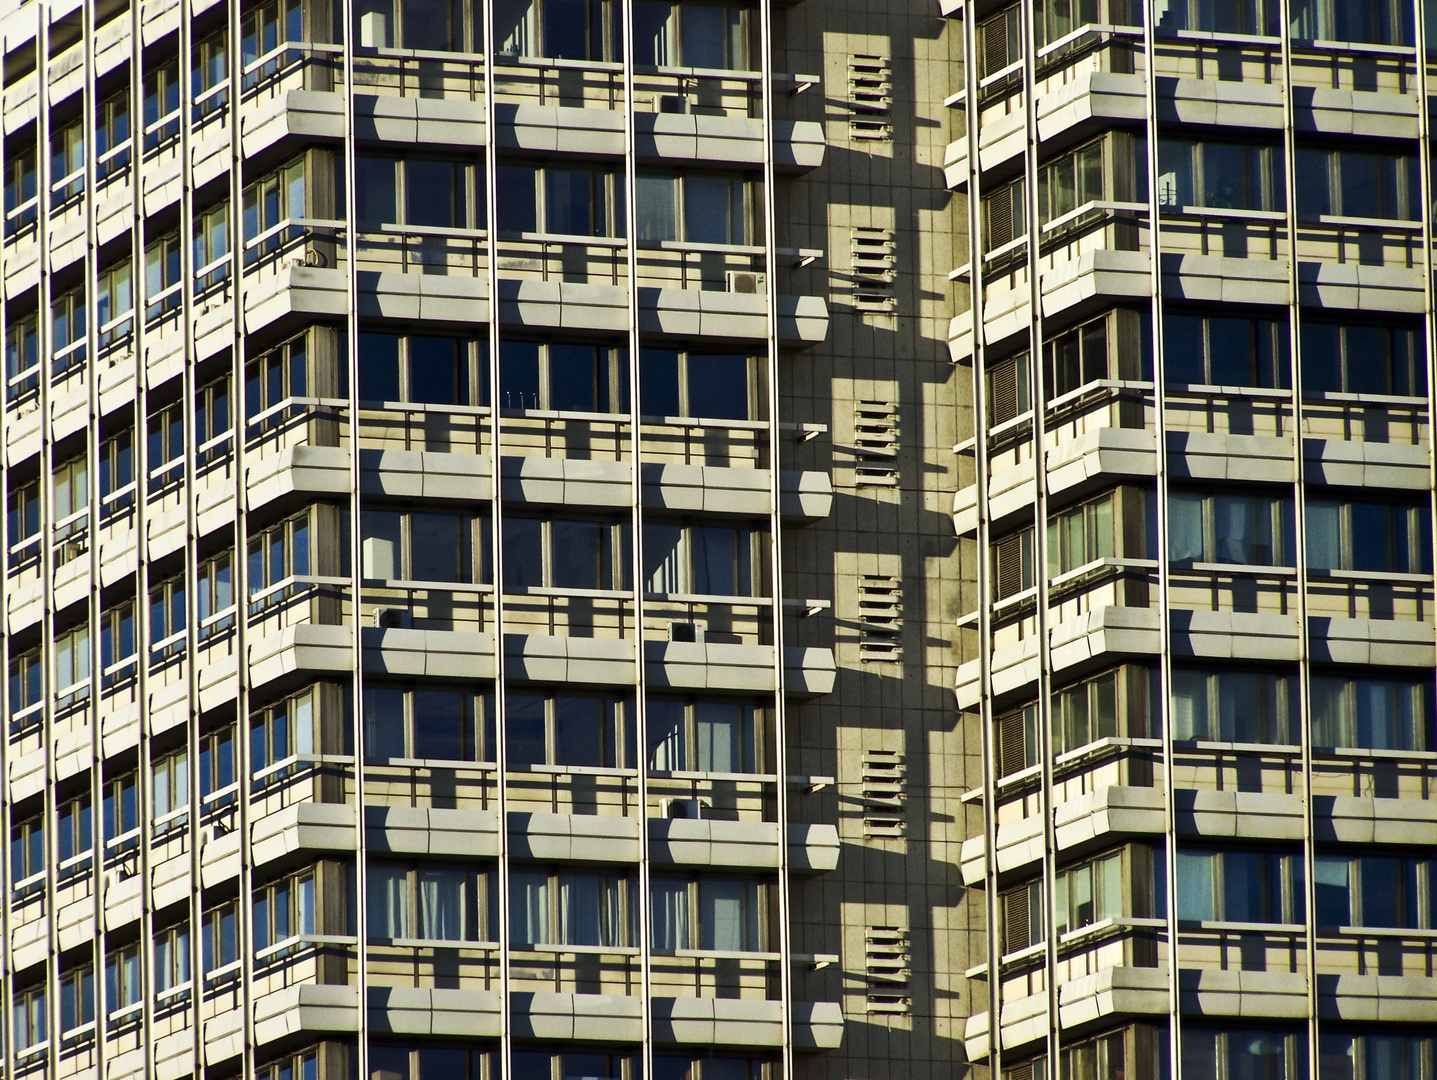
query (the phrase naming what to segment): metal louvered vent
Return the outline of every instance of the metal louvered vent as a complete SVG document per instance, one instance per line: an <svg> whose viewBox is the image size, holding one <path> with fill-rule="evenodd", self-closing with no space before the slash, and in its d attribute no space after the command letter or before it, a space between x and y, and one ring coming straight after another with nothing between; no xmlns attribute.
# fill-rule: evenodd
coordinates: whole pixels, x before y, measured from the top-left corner
<svg viewBox="0 0 1437 1080"><path fill-rule="evenodd" d="M899 441L897 405L893 402L862 398L855 405L855 427L854 444L856 463L855 482L857 486L874 486L895 487L898 483L897 456Z"/></svg>
<svg viewBox="0 0 1437 1080"><path fill-rule="evenodd" d="M892 102L891 94L892 88L891 73L888 58L875 54L858 53L849 61L849 105L855 114L850 121L850 134L853 139L872 141L890 141L892 136L892 125L887 119Z"/></svg>
<svg viewBox="0 0 1437 1080"><path fill-rule="evenodd" d="M1030 710L1036 712L1036 706L1030 705L1019 711L1007 714L998 719L998 753L1001 776L1010 776L1028 767L1030 758L1027 734L1030 724Z"/></svg>
<svg viewBox="0 0 1437 1080"><path fill-rule="evenodd" d="M899 578L876 575L862 575L859 584L860 660L864 662L896 663L901 661L901 634L902 630L901 603L901 583Z"/></svg>
<svg viewBox="0 0 1437 1080"><path fill-rule="evenodd" d="M1032 554L1032 531L1030 527L1000 540L993 545L993 581L995 600L1004 600L1031 586L1033 573L1031 568Z"/></svg>
<svg viewBox="0 0 1437 1080"><path fill-rule="evenodd" d="M1015 209L1015 200L1021 200L1021 191L1017 184L1010 184L994 192L985 199L983 205L986 229L987 251L993 251L1003 247L1015 239L1016 233L1015 224L1022 221L1022 209L1020 204Z"/></svg>
<svg viewBox="0 0 1437 1080"><path fill-rule="evenodd" d="M851 255L853 271L853 306L860 311L890 313L896 306L895 288L897 272L895 234L892 229L868 226L854 227L851 236Z"/></svg>
<svg viewBox="0 0 1437 1080"><path fill-rule="evenodd" d="M863 823L865 835L874 838L901 838L906 832L906 767L903 755L895 750L868 750L864 756L862 766L862 794L864 805Z"/></svg>
<svg viewBox="0 0 1437 1080"><path fill-rule="evenodd" d="M867 929L865 944L865 974L869 985L867 993L867 1013L903 1014L911 1010L911 999L907 993L910 979L908 932L903 928L891 926L878 926Z"/></svg>

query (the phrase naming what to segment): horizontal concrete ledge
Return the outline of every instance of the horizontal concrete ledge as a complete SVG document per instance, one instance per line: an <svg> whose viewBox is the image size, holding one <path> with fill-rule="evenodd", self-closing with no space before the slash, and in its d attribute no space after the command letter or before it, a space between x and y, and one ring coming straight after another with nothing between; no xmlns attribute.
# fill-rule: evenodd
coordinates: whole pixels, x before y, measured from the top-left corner
<svg viewBox="0 0 1437 1080"><path fill-rule="evenodd" d="M491 810L385 806L365 806L366 847L373 853L467 859L498 857L497 814ZM508 814L511 856L531 861L634 865L640 860L639 819L619 816L515 812ZM651 858L657 863L676 866L775 871L779 869L778 826L775 822L647 818ZM305 802L295 804L260 818L251 825L251 855L255 865L273 864L298 852L352 852L358 849L353 805ZM840 846L836 827L821 823L790 823L787 860L792 874L824 873L837 868ZM201 846L202 877L206 887L235 876L239 870L240 833L233 831L206 837ZM107 908L137 900L143 877L117 880L104 900Z"/></svg>
<svg viewBox="0 0 1437 1080"><path fill-rule="evenodd" d="M364 671L391 676L490 679L495 677L493 633L362 627ZM633 640L514 634L504 636L507 671L509 678L526 682L628 687L637 684ZM742 693L776 691L773 646L645 640L643 646L649 684L657 687ZM302 623L260 638L249 647L251 685L261 687L309 673L349 672L354 662L350 627ZM836 679L836 663L832 649L790 646L784 649L784 692L791 697L819 696L832 692Z"/></svg>
<svg viewBox="0 0 1437 1080"><path fill-rule="evenodd" d="M367 1005L369 1030L393 1035L498 1038L502 1027L501 998L498 991L412 987L369 987ZM654 1040L662 1046L731 1046L775 1048L783 1047L783 1005L780 1001L718 998L652 997ZM542 992L511 992L509 1016L515 1035L527 1039L635 1044L643 1039L641 1004L636 997ZM356 987L302 984L264 995L254 1003L255 1041L263 1046L303 1033L355 1033L358 1029L358 991ZM793 1002L793 1043L800 1050L832 1050L841 1045L844 1019L837 1002ZM206 1064L215 1065L239 1053L231 1038L238 1010L209 1020L205 1026Z"/></svg>
<svg viewBox="0 0 1437 1080"><path fill-rule="evenodd" d="M756 342L768 338L767 296L722 291L641 286L638 291L640 331L654 336ZM474 325L487 321L488 287L487 277L360 270L357 274L359 312L364 317ZM500 277L500 324L513 328L581 330L620 334L628 327L628 292L625 287ZM289 316L340 317L348 312L347 274L341 269L289 264L245 284L245 328L251 333ZM787 348L805 348L824 341L829 331L829 310L822 296L779 295L776 310L778 338Z"/></svg>

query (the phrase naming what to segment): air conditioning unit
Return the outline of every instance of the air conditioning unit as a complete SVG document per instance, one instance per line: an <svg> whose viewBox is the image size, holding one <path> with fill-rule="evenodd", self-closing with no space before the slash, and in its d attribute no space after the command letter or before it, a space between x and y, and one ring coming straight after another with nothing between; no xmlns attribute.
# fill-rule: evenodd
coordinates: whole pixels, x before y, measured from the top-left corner
<svg viewBox="0 0 1437 1080"><path fill-rule="evenodd" d="M694 622L680 621L670 621L668 625L668 640L672 642L695 643L703 643L705 639L705 630L702 625Z"/></svg>
<svg viewBox="0 0 1437 1080"><path fill-rule="evenodd" d="M731 293L753 295L766 293L766 274L752 271L727 271L725 276L727 291Z"/></svg>
<svg viewBox="0 0 1437 1080"><path fill-rule="evenodd" d="M412 613L408 609L402 608L376 608L374 614L375 626L384 629L411 629L413 625Z"/></svg>
<svg viewBox="0 0 1437 1080"><path fill-rule="evenodd" d="M690 110L690 103L687 95L675 94L660 94L655 96L655 111L659 113L674 114L687 114Z"/></svg>
<svg viewBox="0 0 1437 1080"><path fill-rule="evenodd" d="M660 802L661 815L666 818L673 819L701 819L705 817L706 804L705 800L693 798L662 798Z"/></svg>

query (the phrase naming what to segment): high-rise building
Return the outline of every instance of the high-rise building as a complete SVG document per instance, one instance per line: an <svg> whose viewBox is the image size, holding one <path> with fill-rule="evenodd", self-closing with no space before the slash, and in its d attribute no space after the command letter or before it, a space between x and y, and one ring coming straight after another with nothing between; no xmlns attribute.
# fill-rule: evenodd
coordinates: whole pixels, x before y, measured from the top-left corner
<svg viewBox="0 0 1437 1080"><path fill-rule="evenodd" d="M966 1056L1007 1080L1174 1077L1183 1080L1364 1080L1436 1077L1437 813L1434 808L1433 411L1432 63L1418 35L1433 9L1401 0L1021 0L1020 4L947 0L969 62L950 99L967 124L944 157L949 188L965 196L972 243L955 275L974 299L949 334L954 362L971 375L977 424L954 509L958 532L977 554L980 600L961 621L959 704L983 748L982 827L962 848L963 881L981 894L992 933L968 975L986 984L963 1031Z"/></svg>
<svg viewBox="0 0 1437 1080"><path fill-rule="evenodd" d="M973 605L972 574L950 520L972 368L949 358L950 322L963 308L943 152L961 130L962 30L929 1L742 0L13 0L0 4L0 162L5 178L0 304L6 351L0 466L4 495L2 822L11 843L0 874L4 1079L763 1080L962 1076L970 968L983 958L983 892L962 887L961 842L981 828L979 726L959 722L954 620Z"/></svg>

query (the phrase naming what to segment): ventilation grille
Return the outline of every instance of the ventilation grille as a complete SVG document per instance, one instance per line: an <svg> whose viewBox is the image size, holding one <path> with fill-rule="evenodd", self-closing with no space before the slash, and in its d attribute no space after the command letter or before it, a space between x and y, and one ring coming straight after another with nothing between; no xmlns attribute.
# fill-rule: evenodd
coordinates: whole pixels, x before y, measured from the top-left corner
<svg viewBox="0 0 1437 1080"><path fill-rule="evenodd" d="M1000 717L997 722L998 732L998 749L1000 776L1012 775L1036 763L1031 761L1028 733L1037 707L1030 705L1019 711Z"/></svg>
<svg viewBox="0 0 1437 1080"><path fill-rule="evenodd" d="M867 1013L904 1014L911 1010L911 1000L908 993L910 975L909 964L909 942L907 930L898 927L881 926L868 928L866 935L866 977L869 985L867 993Z"/></svg>
<svg viewBox="0 0 1437 1080"><path fill-rule="evenodd" d="M1034 923L1041 914L1040 886L1035 882L1014 889L1000 896L1003 922L1002 951L1004 955L1019 951L1043 940L1040 928Z"/></svg>
<svg viewBox="0 0 1437 1080"><path fill-rule="evenodd" d="M994 544L993 579L995 599L1002 600L1021 592L1032 584L1032 529L1027 529L1000 540Z"/></svg>
<svg viewBox="0 0 1437 1080"><path fill-rule="evenodd" d="M899 578L875 575L862 575L859 584L860 656L862 662L896 663L901 661L901 583Z"/></svg>
<svg viewBox="0 0 1437 1080"><path fill-rule="evenodd" d="M859 486L898 486L898 474L896 463L899 441L897 406L893 402L863 398L855 406L855 429L854 442L856 465L855 483Z"/></svg>
<svg viewBox="0 0 1437 1080"><path fill-rule="evenodd" d="M849 105L855 114L850 121L850 134L853 139L868 141L892 141L892 127L887 118L892 103L891 94L892 89L891 70L887 58L876 54L860 54L853 55L849 63Z"/></svg>
<svg viewBox="0 0 1437 1080"><path fill-rule="evenodd" d="M896 307L896 247L894 231L888 228L861 226L854 229L851 235L851 256L853 271L853 305L858 311L889 313Z"/></svg>
<svg viewBox="0 0 1437 1080"><path fill-rule="evenodd" d="M906 832L906 767L901 753L889 750L868 750L864 756L862 766L862 795L864 803L863 823L865 835L874 838L901 838Z"/></svg>
<svg viewBox="0 0 1437 1080"><path fill-rule="evenodd" d="M987 250L991 252L1003 247L1014 240L1023 227L1022 200L1022 189L1020 184L1014 183L998 190L984 200L984 210L987 238Z"/></svg>

